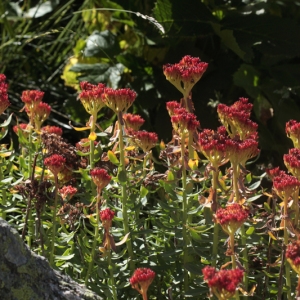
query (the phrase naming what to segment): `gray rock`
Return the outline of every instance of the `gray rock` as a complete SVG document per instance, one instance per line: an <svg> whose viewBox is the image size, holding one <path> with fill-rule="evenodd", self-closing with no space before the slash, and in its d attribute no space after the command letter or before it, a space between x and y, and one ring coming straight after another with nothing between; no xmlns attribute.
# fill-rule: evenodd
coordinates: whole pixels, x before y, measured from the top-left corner
<svg viewBox="0 0 300 300"><path fill-rule="evenodd" d="M103 299L76 282L69 277L61 274L57 271L52 269L46 259L33 253L23 242L18 233L14 228L0 217L0 299L5 300L103 300Z"/></svg>

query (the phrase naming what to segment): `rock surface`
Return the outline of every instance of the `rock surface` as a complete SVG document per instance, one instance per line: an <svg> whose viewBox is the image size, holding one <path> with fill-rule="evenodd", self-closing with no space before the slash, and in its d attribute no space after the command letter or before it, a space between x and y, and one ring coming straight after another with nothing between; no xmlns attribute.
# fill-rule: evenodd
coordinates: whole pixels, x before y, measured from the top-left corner
<svg viewBox="0 0 300 300"><path fill-rule="evenodd" d="M82 285L78 284L69 277L61 274L57 271L53 270L46 259L33 253L22 241L17 231L0 217L0 299L5 300L103 300L103 299L87 289Z"/></svg>

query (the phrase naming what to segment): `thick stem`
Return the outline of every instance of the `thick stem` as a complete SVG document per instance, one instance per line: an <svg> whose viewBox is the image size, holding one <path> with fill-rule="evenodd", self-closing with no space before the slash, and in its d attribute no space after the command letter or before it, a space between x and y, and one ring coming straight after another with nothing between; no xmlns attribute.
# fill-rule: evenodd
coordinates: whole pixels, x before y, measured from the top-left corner
<svg viewBox="0 0 300 300"><path fill-rule="evenodd" d="M194 157L194 150L192 146L193 142L193 132L191 131L189 131L188 141L188 145L189 159L193 159Z"/></svg>
<svg viewBox="0 0 300 300"><path fill-rule="evenodd" d="M89 263L88 269L85 280L85 284L86 286L88 285L88 281L94 265L95 251L96 246L99 235L99 227L100 219L99 210L100 194L97 194L96 211L96 223L94 235L94 238L92 246L90 259L91 259Z"/></svg>
<svg viewBox="0 0 300 300"><path fill-rule="evenodd" d="M213 267L216 267L217 256L218 252L219 232L219 225L218 223L214 223L213 242L212 264ZM212 184L213 194L216 195L214 201L218 202L217 201L217 187L218 173L217 166L214 166L215 170L216 171L212 171L213 175L212 176Z"/></svg>
<svg viewBox="0 0 300 300"><path fill-rule="evenodd" d="M148 300L147 293L148 292L143 290L142 293L143 300Z"/></svg>
<svg viewBox="0 0 300 300"><path fill-rule="evenodd" d="M248 257L247 244L246 242L247 238L245 230L245 228L244 224L242 224L241 229L241 240L243 248L242 254L243 252L243 258L244 260L243 265L245 269L245 272L243 280L244 285L246 292L248 289L248 273L247 275L249 268Z"/></svg>
<svg viewBox="0 0 300 300"><path fill-rule="evenodd" d="M236 269L236 262L235 255L235 251L234 247L235 243L234 233L231 233L229 236L230 240L230 244L232 255L231 254L232 264L232 269ZM237 291L235 291L235 299L238 300L240 299L239 294L239 292Z"/></svg>
<svg viewBox="0 0 300 300"><path fill-rule="evenodd" d="M183 246L183 261L184 267L188 261L188 257L187 248L189 241L187 234L186 225L187 227L187 205L188 207L186 191L187 182L187 178L185 162L185 133L182 133L181 138L181 148L182 170L182 224ZM188 271L184 268L184 291L187 291L189 287L189 278Z"/></svg>
<svg viewBox="0 0 300 300"><path fill-rule="evenodd" d="M238 203L239 199L239 193L238 182L239 174L238 170L239 172L238 164L234 164L232 163L233 176L232 178L233 188L235 196L235 202Z"/></svg>
<svg viewBox="0 0 300 300"><path fill-rule="evenodd" d="M58 178L57 174L54 175L55 179L54 205L52 217L52 224L53 222L52 229L52 234L50 250L50 264L53 268L54 264L54 254L55 246L56 228L56 214L58 198Z"/></svg>
<svg viewBox="0 0 300 300"><path fill-rule="evenodd" d="M111 257L112 253L111 250L108 250L108 266L110 274L110 282L111 280L110 284L112 289L113 295L113 299L116 300L117 300L116 286L115 285L114 274L113 269L114 271L114 267L112 263Z"/></svg>
<svg viewBox="0 0 300 300"><path fill-rule="evenodd" d="M32 159L32 126L30 126L29 133L29 143L28 164L28 172L29 176L27 177L31 178L32 170L31 171Z"/></svg>
<svg viewBox="0 0 300 300"><path fill-rule="evenodd" d="M283 211L284 217L283 215L284 221L284 242L285 248L288 244L288 232L287 227L288 209L288 197L285 197L284 202L284 213ZM287 291L287 299L290 300L292 299L291 292L291 284L290 271L290 267L289 263L285 260L286 285L288 290Z"/></svg>
<svg viewBox="0 0 300 300"><path fill-rule="evenodd" d="M95 149L94 140L91 139L90 142L90 169L92 170L94 167L95 163L94 159L94 155ZM95 131L95 126L96 122L97 114L91 117L91 125L90 134L94 133ZM92 194L94 196L96 196L96 186L94 182L93 181L91 182Z"/></svg>
<svg viewBox="0 0 300 300"><path fill-rule="evenodd" d="M121 172L123 172L126 177L126 182L122 182L121 185L122 210L123 220L123 225L124 233L125 235L129 233L128 217L127 210L127 178L125 162L124 142L123 139L123 128L122 123L121 116L118 115L119 133L119 153L120 151ZM130 269L132 273L133 273L135 269L134 256L132 246L131 239L127 239L126 244L128 252L130 259Z"/></svg>

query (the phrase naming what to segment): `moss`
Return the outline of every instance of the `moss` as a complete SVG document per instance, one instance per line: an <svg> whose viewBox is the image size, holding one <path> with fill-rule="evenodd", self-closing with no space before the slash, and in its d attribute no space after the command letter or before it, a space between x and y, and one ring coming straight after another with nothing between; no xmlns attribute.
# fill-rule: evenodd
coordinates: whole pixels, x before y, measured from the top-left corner
<svg viewBox="0 0 300 300"><path fill-rule="evenodd" d="M23 286L17 289L15 288L11 288L11 294L14 299L19 300L39 300L39 298L29 286L25 285L23 285Z"/></svg>

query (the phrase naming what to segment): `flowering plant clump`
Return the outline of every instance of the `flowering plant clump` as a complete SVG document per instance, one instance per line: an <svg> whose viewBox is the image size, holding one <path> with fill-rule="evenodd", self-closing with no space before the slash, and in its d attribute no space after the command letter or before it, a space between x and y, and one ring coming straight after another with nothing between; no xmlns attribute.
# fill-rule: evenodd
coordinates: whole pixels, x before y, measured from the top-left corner
<svg viewBox="0 0 300 300"><path fill-rule="evenodd" d="M98 188L99 189L101 190L108 185L111 180L111 177L105 169L99 168L95 168L91 170L90 173L91 176L93 181Z"/></svg>
<svg viewBox="0 0 300 300"><path fill-rule="evenodd" d="M217 221L222 227L224 231L230 235L230 234L234 234L241 226L249 216L249 211L241 206L241 205L236 203L227 206L223 208L218 209L215 216Z"/></svg>
<svg viewBox="0 0 300 300"><path fill-rule="evenodd" d="M288 244L286 251L286 258L295 272L299 275L300 275L300 240L297 239L290 244Z"/></svg>
<svg viewBox="0 0 300 300"><path fill-rule="evenodd" d="M224 270L216 271L215 267L206 266L202 271L204 278L211 290L214 294L219 300L227 300L234 296L236 289L238 285L242 281L243 277L243 271L239 269L229 270Z"/></svg>
<svg viewBox="0 0 300 300"><path fill-rule="evenodd" d="M246 162L259 154L257 124L250 120L253 104L243 97L230 106L223 104L213 105L223 125L214 130L200 128L192 99L192 88L203 75L209 65L198 58L186 56L178 63L164 65L163 71L168 80L182 92L183 98L167 102L165 114L169 114L173 130L166 143L162 141L158 147L159 134L141 130L145 120L134 112L140 111L152 125L151 105L142 109L140 103L134 104L137 94L130 88L139 86L128 81L128 88L119 88L124 79L114 82L112 68L108 69L104 78L110 73L108 85L118 88L107 87L104 83L92 84L85 81L80 83L79 103L91 115L81 128L60 124L64 128L80 131L75 146L62 137L63 130L59 127L41 124L49 117L51 107L42 101L44 93L37 90L24 91L21 98L29 118L29 124L20 124L12 128L17 133L19 148L14 150L7 137L0 148L0 217L15 223L23 239L31 249L46 256L52 267L71 275L106 299L133 299L136 292L127 288L128 274L133 274L129 282L146 300L149 287L157 274L149 268L137 268L137 264L156 267L158 279L153 288L152 299L162 294L171 299L185 299L192 295L203 300L208 290L207 285L199 283L199 271L202 263L212 266L203 268L204 280L208 283L209 289L218 299L224 300L234 296L238 300L241 289L237 286L243 280L243 294L256 281L265 280L265 284L257 286L257 295L270 300L275 290L281 298L291 299L296 284L287 262L284 270L275 263L274 255L282 258L286 248L286 258L297 273L300 269L299 241L293 241L299 234L300 149L292 149L284 157L284 163L294 177L277 168L265 171L273 179L273 189L285 202L277 203L275 193L269 193L265 187L264 174L258 174L263 167L256 162ZM0 74L0 113L9 105L7 91L6 77ZM297 143L300 125L295 120L286 124L287 134ZM15 119L10 116L1 124L0 139L5 136ZM256 201L262 194L268 197L267 202ZM276 276L268 276L274 271L280 276L277 289ZM98 113L105 105L113 111L104 109L108 114ZM228 247L224 252L221 242L225 240ZM222 269L231 263L232 270ZM61 118L48 121L61 122ZM219 272L215 267L223 265ZM256 173L250 173L249 167Z"/></svg>
<svg viewBox="0 0 300 300"><path fill-rule="evenodd" d="M111 88L106 88L103 93L102 96L103 102L111 109L117 114L121 112L125 112L133 103L134 102L137 95L133 90L127 89L121 89L115 90Z"/></svg>
<svg viewBox="0 0 300 300"><path fill-rule="evenodd" d="M63 168L66 162L66 159L62 156L58 154L54 154L44 159L44 165L52 172L54 176L57 176L58 174Z"/></svg>
<svg viewBox="0 0 300 300"><path fill-rule="evenodd" d="M287 136L292 140L295 148L300 148L300 122L298 122L295 120L291 120L286 123L286 127L285 128Z"/></svg>
<svg viewBox="0 0 300 300"><path fill-rule="evenodd" d="M167 80L175 86L183 95L188 96L192 89L195 84L199 81L209 65L207 63L203 62L198 58L187 55L183 57L179 63L175 64L168 64L163 66L163 71L165 76Z"/></svg>
<svg viewBox="0 0 300 300"><path fill-rule="evenodd" d="M136 269L133 275L130 279L130 283L132 287L133 288L137 290L143 297L144 300L147 299L147 293L148 289L155 277L155 272L148 268L140 268Z"/></svg>

